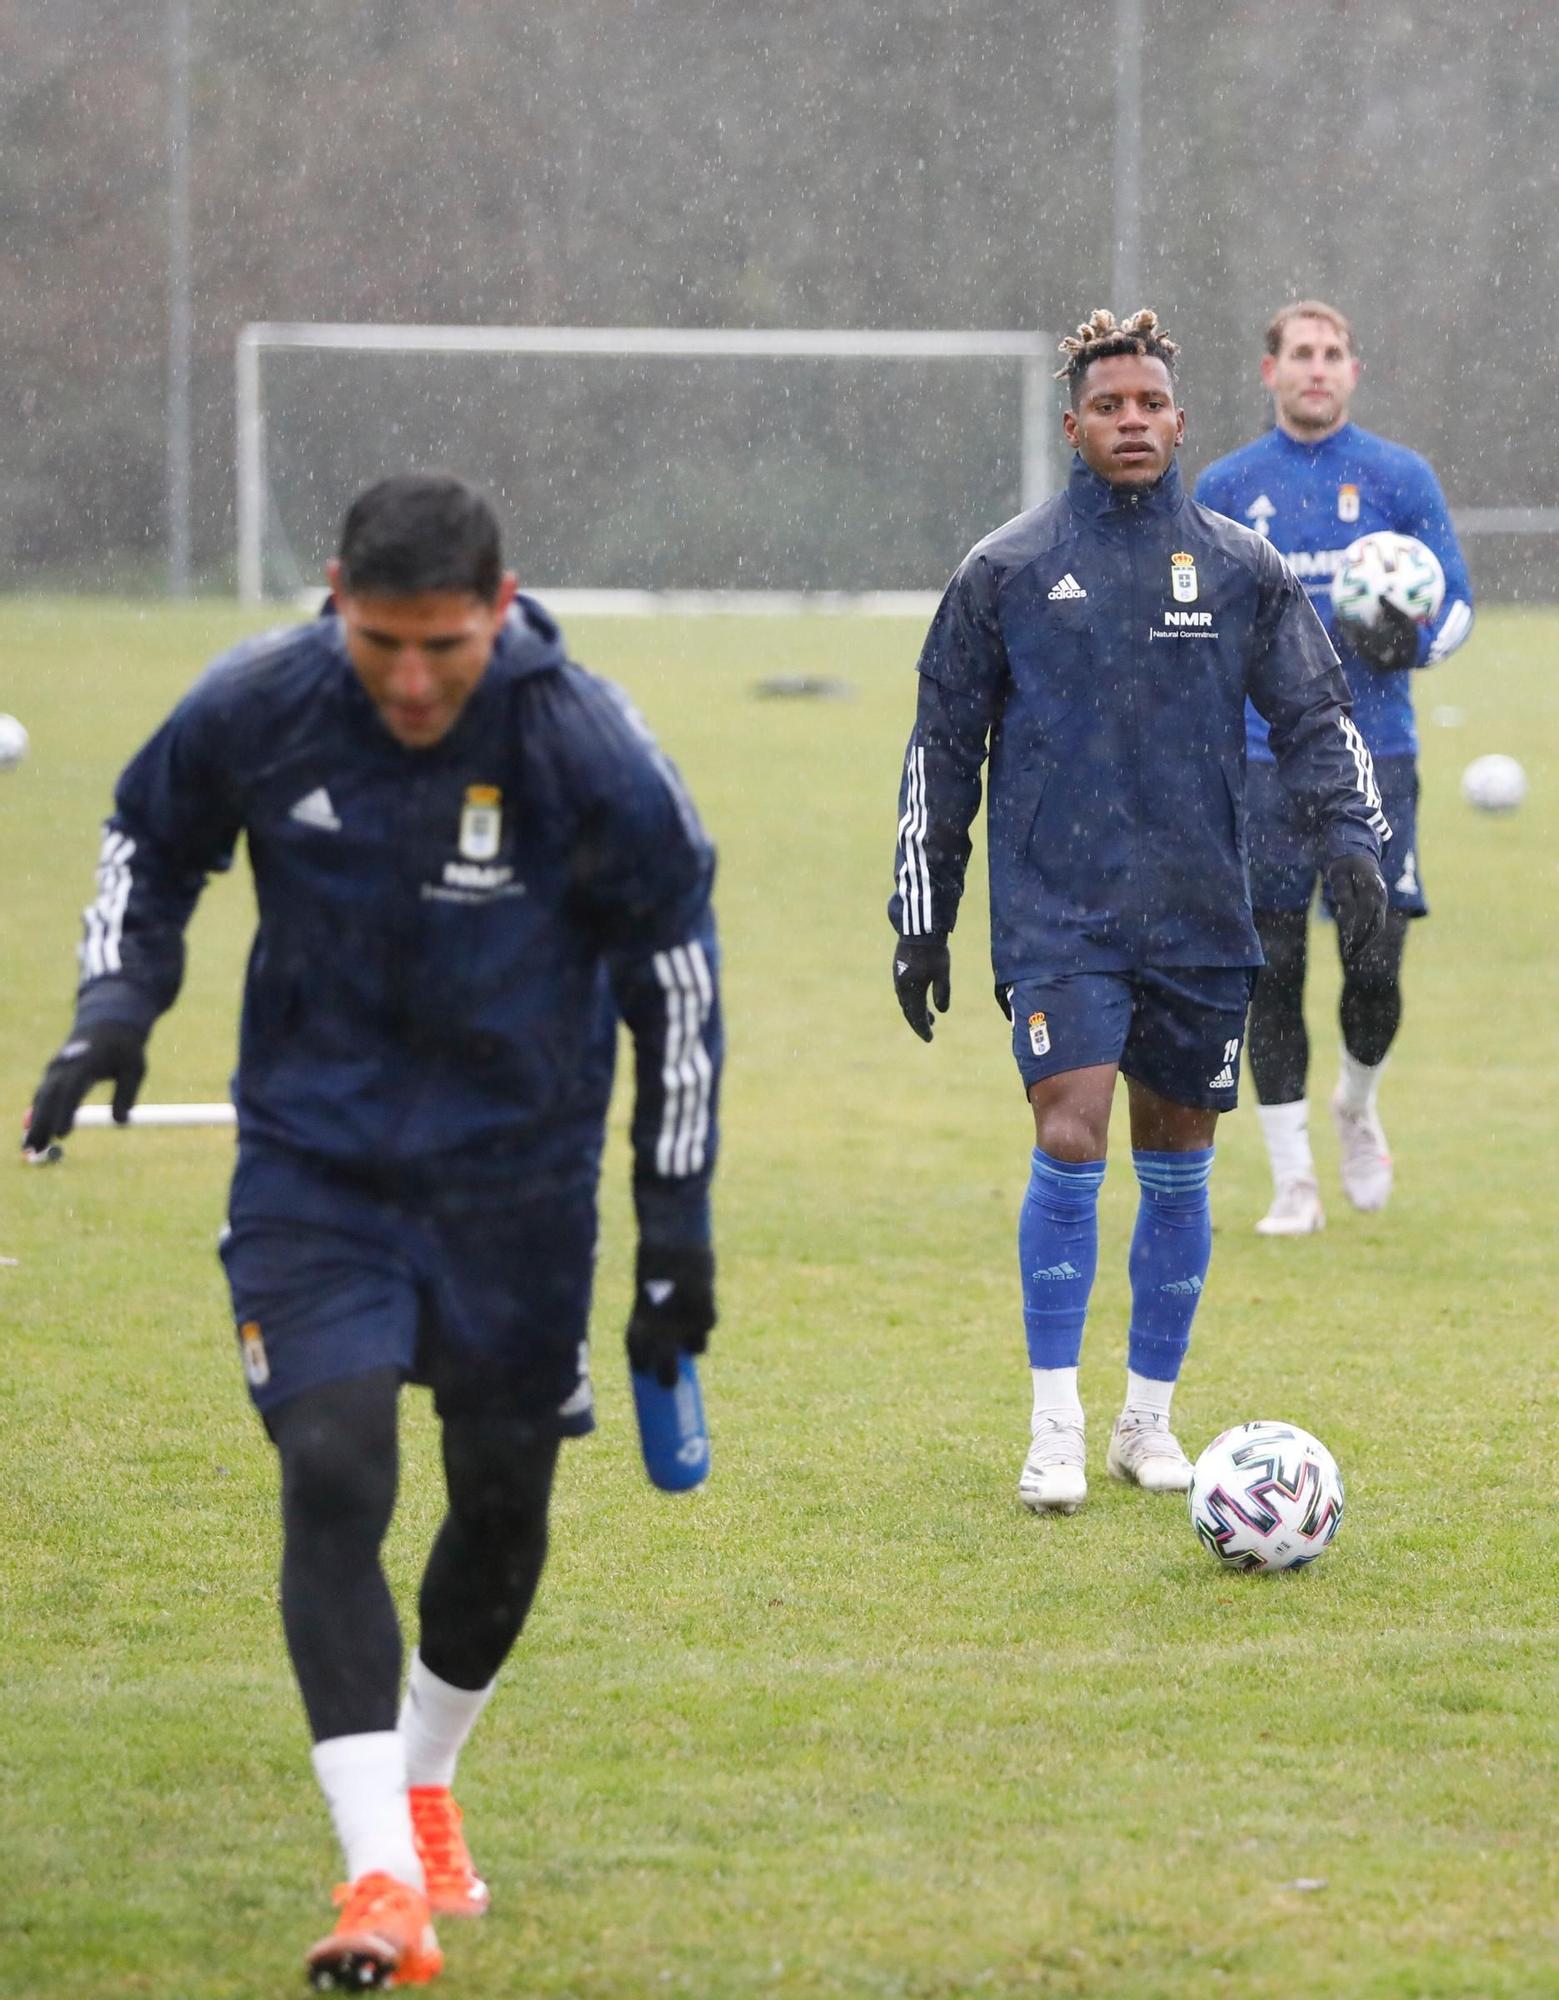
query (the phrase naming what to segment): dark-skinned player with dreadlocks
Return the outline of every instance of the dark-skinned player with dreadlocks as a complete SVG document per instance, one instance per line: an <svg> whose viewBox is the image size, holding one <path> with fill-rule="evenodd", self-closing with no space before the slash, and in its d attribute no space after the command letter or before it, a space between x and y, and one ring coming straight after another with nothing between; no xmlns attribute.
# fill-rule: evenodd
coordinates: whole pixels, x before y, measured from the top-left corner
<svg viewBox="0 0 1559 2000"><path fill-rule="evenodd" d="M1346 957L1366 948L1384 923L1387 895L1379 858L1388 827L1336 654L1299 581L1269 541L1190 500L1176 464L1186 419L1176 400L1176 346L1146 309L1121 323L1098 309L1065 342L1063 433L1074 454L1065 490L978 542L949 583L920 655L917 712L902 779L893 920L895 993L911 1027L925 1041L950 999L950 948L987 758L992 972L1033 1116L1034 1148L1018 1229L1023 1311L1033 1386L1031 1441L1017 1491L1030 1509L1071 1514L1086 1500L1086 1454L1077 1369L1097 1256L1097 1207L1117 1075L1124 1073L1140 1202L1128 1260L1132 1299L1124 1403L1109 1438L1107 1470L1149 1492L1184 1492L1192 1468L1170 1425L1171 1400L1208 1270L1211 1242L1208 1190L1217 1115L1234 1107L1250 989L1261 958L1246 881L1245 699L1266 719L1279 773L1316 838Z"/></svg>

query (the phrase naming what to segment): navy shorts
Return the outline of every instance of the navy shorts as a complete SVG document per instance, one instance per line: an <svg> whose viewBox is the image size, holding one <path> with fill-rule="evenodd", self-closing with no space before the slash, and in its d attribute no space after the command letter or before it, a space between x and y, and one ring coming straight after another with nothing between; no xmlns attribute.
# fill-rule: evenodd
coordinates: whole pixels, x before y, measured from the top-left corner
<svg viewBox="0 0 1559 2000"><path fill-rule="evenodd" d="M1314 841L1307 838L1292 798L1272 763L1252 761L1247 770L1247 808L1252 904L1258 910L1289 911L1309 909L1321 869ZM1418 870L1416 820L1419 785L1415 759L1411 755L1378 759L1374 764L1384 812L1393 834L1383 847L1382 866L1388 886L1390 908L1413 918L1429 913Z"/></svg>
<svg viewBox="0 0 1559 2000"><path fill-rule="evenodd" d="M1013 1020L1013 1051L1026 1088L1047 1077L1086 1066L1117 1062L1122 1072L1175 1104L1226 1111L1235 1109L1245 1020L1256 970L1243 967L1182 968L1170 967L1099 973L1072 973L1041 981L1020 981L1009 989Z"/></svg>
<svg viewBox="0 0 1559 2000"><path fill-rule="evenodd" d="M595 1185L527 1194L505 1174L494 1187L471 1183L433 1188L413 1199L387 1195L284 1154L250 1149L240 1153L220 1252L231 1290L240 1356L253 1400L262 1414L310 1388L387 1366L431 1387L439 1413L492 1409L534 1424L538 1436L582 1435L595 1427L586 1345L596 1238Z"/></svg>

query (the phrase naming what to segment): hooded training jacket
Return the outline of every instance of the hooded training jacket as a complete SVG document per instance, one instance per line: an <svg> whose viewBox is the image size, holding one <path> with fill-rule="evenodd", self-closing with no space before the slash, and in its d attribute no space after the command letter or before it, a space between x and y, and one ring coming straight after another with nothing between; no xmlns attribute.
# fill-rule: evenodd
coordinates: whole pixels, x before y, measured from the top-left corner
<svg viewBox="0 0 1559 2000"><path fill-rule="evenodd" d="M260 917L246 976L235 1098L241 1143L282 1147L336 1169L388 1182L471 1172L566 1180L593 1176L599 1161L620 1014L636 1041L635 1186L641 1233L663 1243L706 1241L722 1046L716 942L709 902L715 855L677 774L621 691L567 660L558 628L537 603L521 596L453 729L431 748L405 748L385 728L351 664L335 614L244 644L209 668L121 775L104 835L96 901L86 911L77 1020L120 1019L147 1028L175 999L183 974L183 932L208 874L230 866L238 833L246 836Z"/></svg>
<svg viewBox="0 0 1559 2000"><path fill-rule="evenodd" d="M1387 828L1368 751L1352 721L1339 661L1299 581L1269 542L1188 499L1176 463L1147 490L1115 488L1077 458L1064 491L977 543L951 580L920 654L917 716L906 754L891 919L901 936L949 932L956 921L987 750L990 764L987 824L993 968L998 985L1074 971L1116 971L1145 966L1256 966L1263 962L1248 899L1245 804L1246 696L1267 719L1281 774L1318 833L1324 862L1350 853L1378 857Z"/></svg>

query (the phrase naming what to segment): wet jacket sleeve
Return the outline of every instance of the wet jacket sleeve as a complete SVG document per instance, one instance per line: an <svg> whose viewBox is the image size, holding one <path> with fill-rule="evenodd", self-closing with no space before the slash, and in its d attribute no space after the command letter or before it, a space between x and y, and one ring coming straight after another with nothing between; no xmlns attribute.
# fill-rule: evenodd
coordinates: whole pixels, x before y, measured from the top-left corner
<svg viewBox="0 0 1559 2000"><path fill-rule="evenodd" d="M582 848L578 882L591 925L603 948L616 1006L634 1041L635 1088L631 1130L634 1196L640 1241L674 1247L704 1247L711 1241L710 1185L716 1161L723 1044L717 933L710 900L715 854L679 775L629 704L602 683L591 807Z"/></svg>
<svg viewBox="0 0 1559 2000"><path fill-rule="evenodd" d="M993 726L1000 713L1010 672L994 604L994 581L983 557L969 557L950 583L932 623L920 656L916 721L908 743L901 782L894 890L887 911L897 933L906 936L951 932L955 923L971 846L969 833L982 797L982 771Z"/></svg>
<svg viewBox="0 0 1559 2000"><path fill-rule="evenodd" d="M1370 754L1352 719L1347 685L1334 649L1300 582L1278 553L1262 543L1259 595L1248 668L1248 693L1269 725L1271 746L1283 781L1299 807L1303 822L1319 842L1324 863L1349 854L1369 854L1378 860L1382 842L1390 838Z"/></svg>
<svg viewBox="0 0 1559 2000"><path fill-rule="evenodd" d="M199 687L185 699L124 770L115 789L115 810L104 824L94 899L84 912L77 1005L77 1022L119 1020L147 1029L176 999L184 971L184 931L208 876L231 866L240 823L214 749L220 732Z"/></svg>
<svg viewBox="0 0 1559 2000"><path fill-rule="evenodd" d="M1416 482L1402 495L1407 509L1401 523L1401 532L1412 534L1432 549L1440 561L1445 580L1445 592L1439 615L1420 636L1418 665L1433 665L1461 646L1471 631L1473 620L1472 592L1467 567L1439 484L1428 464L1422 465Z"/></svg>

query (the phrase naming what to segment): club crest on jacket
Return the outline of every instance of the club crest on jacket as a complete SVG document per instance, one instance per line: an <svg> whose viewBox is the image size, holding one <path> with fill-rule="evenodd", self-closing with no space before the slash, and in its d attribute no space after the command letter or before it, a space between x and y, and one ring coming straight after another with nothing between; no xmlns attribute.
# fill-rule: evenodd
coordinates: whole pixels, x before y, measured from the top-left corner
<svg viewBox="0 0 1559 2000"><path fill-rule="evenodd" d="M465 859L478 862L491 861L499 853L502 830L501 791L497 786L471 785L466 788L460 820L458 850Z"/></svg>

